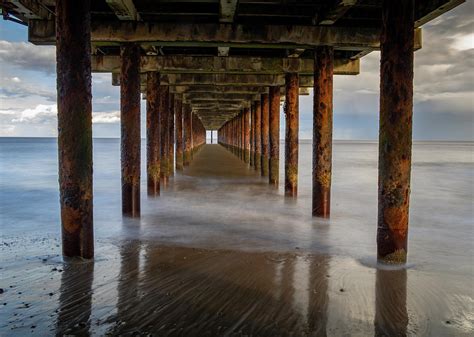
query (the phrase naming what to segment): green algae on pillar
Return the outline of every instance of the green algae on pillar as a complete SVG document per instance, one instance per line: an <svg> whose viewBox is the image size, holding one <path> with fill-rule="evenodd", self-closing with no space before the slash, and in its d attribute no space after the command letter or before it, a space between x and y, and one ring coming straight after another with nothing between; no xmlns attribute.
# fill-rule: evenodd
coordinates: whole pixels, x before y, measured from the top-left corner
<svg viewBox="0 0 474 337"><path fill-rule="evenodd" d="M146 119L147 151L147 193L151 196L156 196L160 194L160 107L160 98L158 94L160 75L158 72L147 72L147 94L146 98L147 102Z"/></svg>
<svg viewBox="0 0 474 337"><path fill-rule="evenodd" d="M254 167L257 172L261 173L261 166L262 160L261 153L262 155L261 137L261 105L260 101L254 103L255 117L255 138L254 140L255 144Z"/></svg>
<svg viewBox="0 0 474 337"><path fill-rule="evenodd" d="M134 217L140 215L140 149L141 145L140 126L140 46L137 44L127 44L121 47L121 116L121 148L122 180L122 210L123 214Z"/></svg>
<svg viewBox="0 0 474 337"><path fill-rule="evenodd" d="M162 186L166 187L168 182L169 174L168 164L169 166L169 148L168 150L169 137L169 87L164 85L160 87L160 130L161 146L160 150L161 158L161 164L160 177Z"/></svg>
<svg viewBox="0 0 474 337"><path fill-rule="evenodd" d="M315 48L314 55L314 89L313 112L313 166L312 215L327 218L330 214L331 183L332 167L332 139L333 117L333 70L334 52L332 47L326 46Z"/></svg>
<svg viewBox="0 0 474 337"><path fill-rule="evenodd" d="M285 133L285 195L293 197L297 196L298 170L298 142L299 120L299 79L297 73L288 73L285 77L286 94L285 103L286 130Z"/></svg>
<svg viewBox="0 0 474 337"><path fill-rule="evenodd" d="M90 1L56 1L56 37L58 124L58 158L62 236L62 250L64 256L71 257L93 258L94 253L93 230L93 186L92 163L92 112L90 44Z"/></svg>
<svg viewBox="0 0 474 337"><path fill-rule="evenodd" d="M412 128L413 104L414 16L414 0L389 1L385 0L382 5L381 61L380 98L379 160L377 254L379 262L398 264L406 263L409 214L410 178L411 170Z"/></svg>
<svg viewBox="0 0 474 337"><path fill-rule="evenodd" d="M182 100L176 100L175 105L175 115L176 135L175 164L176 170L183 170L183 117L182 119L183 113L183 107Z"/></svg>

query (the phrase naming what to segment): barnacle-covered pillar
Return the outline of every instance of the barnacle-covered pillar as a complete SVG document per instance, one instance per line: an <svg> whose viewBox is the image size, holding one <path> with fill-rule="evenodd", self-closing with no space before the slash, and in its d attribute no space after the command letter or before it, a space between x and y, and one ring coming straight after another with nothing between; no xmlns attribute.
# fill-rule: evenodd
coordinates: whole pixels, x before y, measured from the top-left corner
<svg viewBox="0 0 474 337"><path fill-rule="evenodd" d="M293 197L297 196L298 168L298 143L299 121L299 79L297 73L287 73L285 79L286 90L285 107L286 124L285 141L285 195Z"/></svg>
<svg viewBox="0 0 474 337"><path fill-rule="evenodd" d="M160 107L160 99L159 95L160 75L158 72L147 72L147 93L146 97L147 101L146 122L147 148L147 191L149 196L156 196L160 194Z"/></svg>
<svg viewBox="0 0 474 337"><path fill-rule="evenodd" d="M70 257L77 256L89 259L94 256L93 229L93 187L92 164L92 126L90 36L90 1L57 1L56 12L57 99L58 105L58 147L60 200L62 232L62 250L64 255Z"/></svg>
<svg viewBox="0 0 474 337"><path fill-rule="evenodd" d="M379 262L401 264L406 262L407 250L407 237L408 231L412 136L413 91L414 29L414 0L389 1L385 0L382 6L380 103L379 156L377 249Z"/></svg>

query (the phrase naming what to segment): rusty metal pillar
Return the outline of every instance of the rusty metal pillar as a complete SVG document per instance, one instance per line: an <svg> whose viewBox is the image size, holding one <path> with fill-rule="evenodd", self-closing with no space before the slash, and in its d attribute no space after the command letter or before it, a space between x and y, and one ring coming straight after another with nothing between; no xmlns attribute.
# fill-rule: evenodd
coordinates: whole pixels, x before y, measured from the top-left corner
<svg viewBox="0 0 474 337"><path fill-rule="evenodd" d="M56 38L57 76L59 175L60 199L62 231L62 247L63 255L70 257L77 256L89 259L94 256L93 229L93 187L92 164L92 124L90 38L90 1L71 2L67 1L57 1L56 10Z"/></svg>
<svg viewBox="0 0 474 337"><path fill-rule="evenodd" d="M146 122L147 146L147 193L151 196L156 196L160 194L160 107L160 98L158 93L160 82L160 74L157 72L147 72L147 99Z"/></svg>
<svg viewBox="0 0 474 337"><path fill-rule="evenodd" d="M191 128L192 112L191 108L189 104L183 104L183 128L184 126L183 138L184 142L183 143L183 149L184 153L183 158L183 165L187 167L190 163L191 159L191 144L192 132Z"/></svg>
<svg viewBox="0 0 474 337"><path fill-rule="evenodd" d="M131 216L140 216L140 150L141 146L140 127L140 48L138 44L127 44L121 47L121 153L122 175L122 210L123 214Z"/></svg>
<svg viewBox="0 0 474 337"><path fill-rule="evenodd" d="M176 151L175 149L176 157L176 170L183 170L183 125L182 110L183 112L182 100L176 100L175 105L175 113L176 135Z"/></svg>
<svg viewBox="0 0 474 337"><path fill-rule="evenodd" d="M250 130L250 166L254 166L255 164L254 159L255 161L255 112L254 105L255 104L251 103L250 108L251 117Z"/></svg>
<svg viewBox="0 0 474 337"><path fill-rule="evenodd" d="M161 164L160 177L162 186L166 187L168 182L168 177L169 153L168 149L169 135L169 86L160 86L160 128L161 148L160 146Z"/></svg>
<svg viewBox="0 0 474 337"><path fill-rule="evenodd" d="M209 131L211 132L211 144L213 144L213 130Z"/></svg>
<svg viewBox="0 0 474 337"><path fill-rule="evenodd" d="M250 109L245 107L244 112L244 160L248 165L250 158L250 129L249 125L250 113Z"/></svg>
<svg viewBox="0 0 474 337"><path fill-rule="evenodd" d="M299 79L297 73L287 73L285 77L286 92L285 105L286 126L285 139L285 195L293 197L297 196L298 168L298 142L299 120Z"/></svg>
<svg viewBox="0 0 474 337"><path fill-rule="evenodd" d="M261 142L262 152L261 173L262 176L269 176L269 94L262 94L261 99Z"/></svg>
<svg viewBox="0 0 474 337"><path fill-rule="evenodd" d="M269 158L269 183L277 187L278 187L279 183L279 172L280 130L280 87L276 86L277 87L270 87L269 90Z"/></svg>
<svg viewBox="0 0 474 337"><path fill-rule="evenodd" d="M168 175L173 177L174 173L174 161L175 157L174 153L175 145L175 108L176 100L174 94L170 93L169 126L169 131L168 154L169 161L168 170Z"/></svg>
<svg viewBox="0 0 474 337"><path fill-rule="evenodd" d="M313 166L312 215L326 218L330 216L331 183L332 163L332 140L333 118L333 72L334 54L333 47L325 46L315 48L314 55L314 89L313 112Z"/></svg>
<svg viewBox="0 0 474 337"><path fill-rule="evenodd" d="M257 172L261 173L262 154L261 131L262 130L261 125L261 103L262 102L258 101L254 103L255 117L255 154L254 165L256 171L257 169Z"/></svg>
<svg viewBox="0 0 474 337"><path fill-rule="evenodd" d="M379 154L377 251L379 262L401 264L406 262L407 252L407 240L409 216L409 204L411 161L412 134L413 96L414 22L414 0L389 1L385 0L382 7L381 60Z"/></svg>

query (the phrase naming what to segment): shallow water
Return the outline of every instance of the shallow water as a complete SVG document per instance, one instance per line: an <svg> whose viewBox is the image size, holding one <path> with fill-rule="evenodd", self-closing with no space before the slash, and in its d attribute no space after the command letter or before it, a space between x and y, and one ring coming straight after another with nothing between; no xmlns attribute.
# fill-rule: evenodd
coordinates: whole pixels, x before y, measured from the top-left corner
<svg viewBox="0 0 474 337"><path fill-rule="evenodd" d="M0 315L0 335L47 335L64 333L86 335L150 333L161 336L416 336L468 336L474 332L473 206L474 168L472 143L415 143L413 153L408 269L398 270L376 269L375 257L377 178L377 144L368 142L334 142L332 212L330 221L310 217L311 197L311 143L300 143L299 195L296 200L284 199L282 188L276 190L227 150L217 145L207 145L196 155L190 167L175 176L160 197L149 199L146 194L144 157L142 165L142 218L130 219L121 217L119 140L94 140L94 210L96 245L96 262L63 261L60 257L60 236L57 173L57 147L54 139L0 139L0 172L2 284ZM280 175L283 182L283 166L281 162Z"/></svg>

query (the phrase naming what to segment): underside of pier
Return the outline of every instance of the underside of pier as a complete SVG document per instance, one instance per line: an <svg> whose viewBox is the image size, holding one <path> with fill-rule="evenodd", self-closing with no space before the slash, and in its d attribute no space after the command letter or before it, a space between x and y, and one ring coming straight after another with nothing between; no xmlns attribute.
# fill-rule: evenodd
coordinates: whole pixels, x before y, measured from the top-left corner
<svg viewBox="0 0 474 337"><path fill-rule="evenodd" d="M381 262L402 263L406 262L411 158L411 133L413 102L413 54L422 44L421 26L460 4L463 0L231 0L99 0L95 1L41 0L7 0L1 2L3 17L28 26L28 41L37 45L57 45L57 61L60 194L64 255L93 258L92 169L92 119L91 72L112 73L112 85L121 86L122 209L125 216L140 217L140 97L147 100L147 176L149 197L160 196L160 184L166 186L175 171L187 167L197 150L206 142L206 130L218 130L218 141L251 166L273 186L278 186L280 112L280 102L284 101L285 122L285 196L295 198L298 190L298 162L299 96L314 91L313 132L313 192L312 215L319 217L330 217L332 153L333 75L357 75L360 71L360 59L373 51L381 51L378 243L378 257Z"/></svg>

